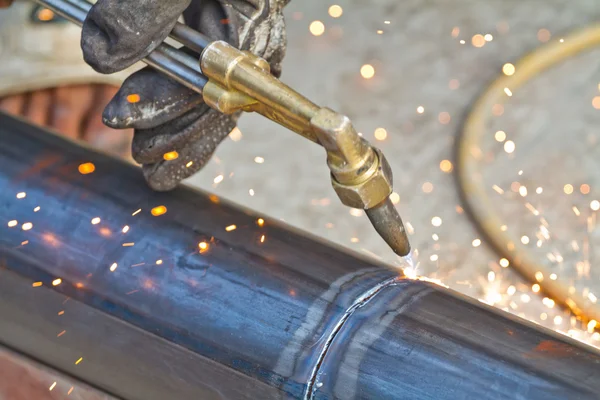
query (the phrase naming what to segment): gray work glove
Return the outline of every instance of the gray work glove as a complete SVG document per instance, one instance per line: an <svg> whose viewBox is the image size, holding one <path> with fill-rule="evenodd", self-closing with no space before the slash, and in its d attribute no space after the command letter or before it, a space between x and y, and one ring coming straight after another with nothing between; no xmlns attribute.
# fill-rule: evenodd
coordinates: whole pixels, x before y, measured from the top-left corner
<svg viewBox="0 0 600 400"><path fill-rule="evenodd" d="M215 40L224 40L243 50L248 50L270 61L273 74L279 76L286 43L284 22L282 10L288 0L99 0L92 8L83 26L82 35L82 47L85 61L100 73L113 73L127 68L146 56L165 39L182 13L186 24ZM171 190L181 181L201 169L208 161L220 143L235 128L238 115L227 116L208 108L200 95L158 72L148 67L131 75L105 109L103 116L104 123L114 129L135 128L132 152L134 160L143 165L144 176L153 189L163 191ZM177 152L178 158L165 161L164 154Z"/></svg>

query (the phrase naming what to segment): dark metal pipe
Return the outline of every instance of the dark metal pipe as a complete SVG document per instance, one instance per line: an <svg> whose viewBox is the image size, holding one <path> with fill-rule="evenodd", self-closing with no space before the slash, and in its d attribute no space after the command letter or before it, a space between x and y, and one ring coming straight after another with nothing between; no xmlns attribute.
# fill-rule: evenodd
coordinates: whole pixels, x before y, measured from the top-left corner
<svg viewBox="0 0 600 400"><path fill-rule="evenodd" d="M83 148L18 120L0 115L0 343L123 399L266 399L289 398L340 399L595 399L600 388L600 355L598 350L430 283L402 278L400 272L353 254L223 200L183 187L167 194L149 191L137 168ZM93 163L96 171L85 175L77 171L83 163ZM92 170L89 165L81 167L82 173Z"/></svg>

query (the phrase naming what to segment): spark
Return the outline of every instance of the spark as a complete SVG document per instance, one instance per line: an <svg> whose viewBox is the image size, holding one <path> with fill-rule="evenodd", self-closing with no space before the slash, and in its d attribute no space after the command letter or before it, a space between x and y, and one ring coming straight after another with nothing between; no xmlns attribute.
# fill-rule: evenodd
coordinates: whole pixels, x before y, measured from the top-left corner
<svg viewBox="0 0 600 400"><path fill-rule="evenodd" d="M573 206L572 209L573 211L576 216L580 216L581 214L579 210L576 206Z"/></svg>
<svg viewBox="0 0 600 400"><path fill-rule="evenodd" d="M342 16L343 12L343 10L341 6L337 5L333 5L329 7L328 11L329 15L333 18L338 18Z"/></svg>
<svg viewBox="0 0 600 400"><path fill-rule="evenodd" d="M514 295L516 292L516 287L512 285L510 285L507 289L507 294L510 296Z"/></svg>
<svg viewBox="0 0 600 400"><path fill-rule="evenodd" d="M555 325L559 325L562 324L563 320L564 319L560 316L555 316L554 319L554 323Z"/></svg>
<svg viewBox="0 0 600 400"><path fill-rule="evenodd" d="M52 391L55 387L57 384L56 380L49 388L49 391Z"/></svg>
<svg viewBox="0 0 600 400"><path fill-rule="evenodd" d="M236 127L230 132L229 137L235 142L237 142L241 140L243 136L242 133L239 128Z"/></svg>
<svg viewBox="0 0 600 400"><path fill-rule="evenodd" d="M127 233L130 229L131 228L127 225L125 225L122 229L122 233Z"/></svg>
<svg viewBox="0 0 600 400"><path fill-rule="evenodd" d="M27 222L22 225L22 230L27 231L32 229L33 228L33 224L31 222Z"/></svg>
<svg viewBox="0 0 600 400"><path fill-rule="evenodd" d="M504 194L504 190L499 187L500 186L494 185L492 187L496 192L500 194Z"/></svg>
<svg viewBox="0 0 600 400"><path fill-rule="evenodd" d="M557 278L557 274L553 273L550 275L550 279L552 280L556 280Z"/></svg>
<svg viewBox="0 0 600 400"><path fill-rule="evenodd" d="M89 162L85 163L83 163L78 166L78 170L80 174L85 175L93 173L95 170L95 166L93 163Z"/></svg>
<svg viewBox="0 0 600 400"><path fill-rule="evenodd" d="M223 181L224 178L223 175L220 175L216 176L213 180L214 184L218 184Z"/></svg>
<svg viewBox="0 0 600 400"><path fill-rule="evenodd" d="M452 162L451 162L448 160L442 160L440 163L440 170L443 172L448 173L452 172L453 168Z"/></svg>
<svg viewBox="0 0 600 400"><path fill-rule="evenodd" d="M169 152L168 152L163 155L163 159L166 161L170 161L175 160L178 158L179 158L179 153L176 151L171 151Z"/></svg>
<svg viewBox="0 0 600 400"><path fill-rule="evenodd" d="M505 87L504 90L505 94L510 97L512 96L512 91L507 87Z"/></svg>
<svg viewBox="0 0 600 400"><path fill-rule="evenodd" d="M388 136L386 129L382 128L377 128L374 133L374 136L376 140L383 141L387 138L387 134Z"/></svg>
<svg viewBox="0 0 600 400"><path fill-rule="evenodd" d="M112 264L109 269L110 269L111 272L113 272L117 269L118 265L116 262Z"/></svg>
<svg viewBox="0 0 600 400"><path fill-rule="evenodd" d="M493 40L493 36L490 34L486 34L484 37L484 39L488 42L492 41Z"/></svg>
<svg viewBox="0 0 600 400"><path fill-rule="evenodd" d="M439 261L438 260L439 258L437 254L434 254L430 256L430 260L433 262Z"/></svg>
<svg viewBox="0 0 600 400"><path fill-rule="evenodd" d="M425 110L423 106L418 106L417 109L417 113L422 114L423 114Z"/></svg>
<svg viewBox="0 0 600 400"><path fill-rule="evenodd" d="M521 242L526 245L527 243L528 245L530 241L529 237L524 235L524 236L521 237Z"/></svg>
<svg viewBox="0 0 600 400"><path fill-rule="evenodd" d="M393 204L395 205L399 204L401 199L398 193L394 192L391 193L389 197Z"/></svg>
<svg viewBox="0 0 600 400"><path fill-rule="evenodd" d="M129 103L134 104L140 102L141 99L139 94L129 94L126 98Z"/></svg>
<svg viewBox="0 0 600 400"><path fill-rule="evenodd" d="M447 112L441 112L438 117L439 122L442 124L447 124L451 121L451 117L449 113Z"/></svg>
<svg viewBox="0 0 600 400"><path fill-rule="evenodd" d="M365 79L370 79L374 77L375 73L375 69L372 65L368 64L366 64L361 67L360 72L361 76Z"/></svg>
<svg viewBox="0 0 600 400"><path fill-rule="evenodd" d="M489 282L493 282L495 279L495 272L493 271L489 271L488 274L488 280Z"/></svg>
<svg viewBox="0 0 600 400"><path fill-rule="evenodd" d="M152 209L151 210L151 214L156 217L159 216L163 215L167 212L167 208L163 205L158 205L160 206L155 207Z"/></svg>
<svg viewBox="0 0 600 400"><path fill-rule="evenodd" d="M38 281L39 282L34 282L32 283L32 287L39 287L43 285L43 283Z"/></svg>
<svg viewBox="0 0 600 400"><path fill-rule="evenodd" d="M34 212L38 212L41 208L42 207L38 206L34 208Z"/></svg>
<svg viewBox="0 0 600 400"><path fill-rule="evenodd" d="M18 226L18 221L16 220L12 220L8 222L8 227L12 227L11 228L16 226L17 224Z"/></svg>
<svg viewBox="0 0 600 400"><path fill-rule="evenodd" d="M532 285L532 290L534 293L538 293L539 292L541 288L539 284L536 284Z"/></svg>
<svg viewBox="0 0 600 400"><path fill-rule="evenodd" d="M442 219L440 217L436 216L432 218L431 222L433 226L438 227L442 225Z"/></svg>
<svg viewBox="0 0 600 400"><path fill-rule="evenodd" d="M74 388L75 387L71 387L67 393L67 395L69 395L73 392Z"/></svg>
<svg viewBox="0 0 600 400"><path fill-rule="evenodd" d="M126 242L128 243L123 243L122 246L125 247L130 247L134 246L135 243L133 242Z"/></svg>
<svg viewBox="0 0 600 400"><path fill-rule="evenodd" d="M536 190L537 195L538 194L542 194L543 193L543 189L542 187L538 187Z"/></svg>
<svg viewBox="0 0 600 400"><path fill-rule="evenodd" d="M593 302L591 303L595 303L597 302L597 298L593 293L589 293L588 295L588 299L591 301Z"/></svg>
<svg viewBox="0 0 600 400"><path fill-rule="evenodd" d="M156 261L156 265L162 265L163 264L163 260L160 259Z"/></svg>
<svg viewBox="0 0 600 400"><path fill-rule="evenodd" d="M504 74L508 76L512 76L515 72L515 70L516 70L514 65L510 63L507 63L503 65L502 70Z"/></svg>
<svg viewBox="0 0 600 400"><path fill-rule="evenodd" d="M510 154L514 152L516 147L514 142L509 140L504 143L504 149L506 153Z"/></svg>
<svg viewBox="0 0 600 400"><path fill-rule="evenodd" d="M59 285L62 283L62 279L61 278L57 278L52 281L52 285L54 286L58 286Z"/></svg>
<svg viewBox="0 0 600 400"><path fill-rule="evenodd" d="M132 212L132 216L134 216L138 214L143 210L141 209L136 210L133 214Z"/></svg>
<svg viewBox="0 0 600 400"><path fill-rule="evenodd" d="M263 227L265 222L264 219L260 218L257 220L257 224L259 227Z"/></svg>
<svg viewBox="0 0 600 400"><path fill-rule="evenodd" d="M566 184L565 186L564 184L563 190L565 194L572 194L574 189L572 185L570 184Z"/></svg>
<svg viewBox="0 0 600 400"><path fill-rule="evenodd" d="M91 224L96 225L100 223L101 222L101 218L97 217L95 217L91 220Z"/></svg>
<svg viewBox="0 0 600 400"><path fill-rule="evenodd" d="M26 197L26 193L24 192L19 192L21 193L17 193L16 198L18 199L22 199Z"/></svg>
<svg viewBox="0 0 600 400"><path fill-rule="evenodd" d="M200 242L198 246L199 246L200 252L201 253L206 252L209 248L209 246L207 242Z"/></svg>
<svg viewBox="0 0 600 400"><path fill-rule="evenodd" d="M258 156L254 158L255 163L259 164L263 164L265 161L266 160L262 157Z"/></svg>
<svg viewBox="0 0 600 400"><path fill-rule="evenodd" d="M425 182L422 186L422 191L425 193L431 193L433 190L434 189L433 184L432 184L429 182Z"/></svg>
<svg viewBox="0 0 600 400"><path fill-rule="evenodd" d="M58 336L56 337L60 337L66 333L66 330L64 330L62 331L56 335Z"/></svg>
<svg viewBox="0 0 600 400"><path fill-rule="evenodd" d="M509 266L509 261L505 258L501 258L503 259L500 259L499 263L501 267L506 268Z"/></svg>
<svg viewBox="0 0 600 400"><path fill-rule="evenodd" d="M484 36L480 34L477 34L473 36L471 40L473 46L479 48L483 47L484 46L486 41L485 40Z"/></svg>
<svg viewBox="0 0 600 400"><path fill-rule="evenodd" d="M186 168L190 168L193 164L193 161L189 161L186 165Z"/></svg>
<svg viewBox="0 0 600 400"><path fill-rule="evenodd" d="M225 229L228 233L229 232L233 231L237 229L237 226L235 225L230 225L225 228Z"/></svg>
<svg viewBox="0 0 600 400"><path fill-rule="evenodd" d="M264 243L265 239L265 235L262 235L260 241L262 243ZM352 238L355 239L357 240L358 243L358 239L356 238Z"/></svg>
<svg viewBox="0 0 600 400"><path fill-rule="evenodd" d="M479 247L481 245L481 241L480 239L476 239L472 241L472 246L475 247Z"/></svg>
<svg viewBox="0 0 600 400"><path fill-rule="evenodd" d="M600 202L597 200L593 200L590 204L590 208L594 211L596 211L600 210Z"/></svg>
<svg viewBox="0 0 600 400"><path fill-rule="evenodd" d="M350 214L355 217L361 217L363 214L363 210L359 209L351 208L349 211Z"/></svg>
<svg viewBox="0 0 600 400"><path fill-rule="evenodd" d="M528 193L526 186L522 185L521 185L518 190L519 194L523 197L526 197Z"/></svg>
<svg viewBox="0 0 600 400"><path fill-rule="evenodd" d="M497 131L494 136L496 141L500 142L504 142L506 139L506 134L505 132L500 130L501 131Z"/></svg>
<svg viewBox="0 0 600 400"><path fill-rule="evenodd" d="M317 20L312 22L309 26L309 31L315 36L321 36L325 31L325 25L320 21Z"/></svg>
<svg viewBox="0 0 600 400"><path fill-rule="evenodd" d="M75 363L77 366L83 359L83 357L80 357Z"/></svg>

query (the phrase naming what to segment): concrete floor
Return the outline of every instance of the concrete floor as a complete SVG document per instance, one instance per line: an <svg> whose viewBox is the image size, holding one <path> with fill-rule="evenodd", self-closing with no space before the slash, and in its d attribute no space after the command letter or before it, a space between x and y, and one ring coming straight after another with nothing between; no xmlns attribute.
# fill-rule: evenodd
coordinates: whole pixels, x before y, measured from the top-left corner
<svg viewBox="0 0 600 400"><path fill-rule="evenodd" d="M537 32L541 29L550 31L551 41L594 22L600 15L600 7L595 0L562 1L558 0L501 1L383 0L371 1L339 0L344 12L340 19L331 18L326 11L332 2L294 1L287 7L289 47L282 79L318 103L348 114L365 137L375 142L386 154L395 173L395 189L401 199L398 207L405 221L415 228L411 238L419 265L418 274L438 279L460 292L485 300L558 330L569 330L569 314L542 305L540 297L512 271L498 266L499 256L484 243L475 248L479 235L461 210L453 175L440 171L440 161L453 159L452 147L463 118L478 95L500 73L504 63L513 62L542 44ZM544 186L546 195L536 199L536 206L546 210L549 219L562 229L557 249L571 242L564 237L587 232L580 221L557 225L572 215L570 199L558 210L553 205L564 184L591 183L592 193L576 201L587 204L599 187L594 187L594 157L582 134L593 134L599 115L590 102L597 93L599 51L593 51L535 79L518 93L503 117L494 121L482 147L499 155L483 169L487 185L498 184L509 191L518 171L527 167L529 184ZM257 116L245 116L241 124L242 140L226 140L209 166L191 179L190 183L335 242L381 258L393 264L402 264L375 233L364 215L353 215L340 203L331 189L323 149ZM509 221L525 219L526 210L508 195L495 200ZM494 131L504 128L519 150L509 157L502 157L502 145L493 140ZM569 284L595 285L577 277L573 263L565 264L560 271ZM320 19L327 28L319 38L309 34L309 23ZM479 49L471 44L475 34L491 34L494 38ZM369 81L360 77L360 67L367 63L375 66L375 77ZM387 129L387 140L376 141L373 131L380 127ZM534 228L539 221L520 225L518 234ZM434 216L442 218L442 226L434 227L431 221ZM513 296L505 294L511 284L518 289ZM582 157L588 162L584 169L577 166ZM565 146L556 137L570 136ZM217 185L213 181L219 174L225 179ZM262 164L254 162L256 156L265 158ZM553 174L541 173L553 165ZM552 159L543 155L554 150Z"/></svg>

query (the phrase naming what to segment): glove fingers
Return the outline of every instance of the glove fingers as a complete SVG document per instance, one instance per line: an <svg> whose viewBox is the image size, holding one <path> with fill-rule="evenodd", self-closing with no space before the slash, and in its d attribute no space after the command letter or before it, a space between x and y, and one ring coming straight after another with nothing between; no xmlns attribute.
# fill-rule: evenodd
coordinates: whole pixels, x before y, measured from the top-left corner
<svg viewBox="0 0 600 400"><path fill-rule="evenodd" d="M85 61L100 73L113 73L127 68L146 56L160 44L168 35L176 23L178 18L189 5L192 0L99 0L90 10L83 25L81 44Z"/></svg>
<svg viewBox="0 0 600 400"><path fill-rule="evenodd" d="M193 110L183 116L164 125L152 129L135 131L132 149L133 159L140 164L149 164L156 163L163 159L166 153L176 151L180 153L185 147L201 138L212 141L215 145L221 142L223 138L227 136L236 125L235 117L221 114L204 106Z"/></svg>
<svg viewBox="0 0 600 400"><path fill-rule="evenodd" d="M224 122L218 132L206 132L195 140L179 150L178 158L170 161L164 160L151 164L147 164L143 166L143 173L150 187L155 190L160 191L168 191L173 189L183 180L193 175L205 166L208 162L218 146L235 126L233 119L229 119L227 123Z"/></svg>
<svg viewBox="0 0 600 400"><path fill-rule="evenodd" d="M147 67L133 74L125 80L120 89L106 107L103 114L103 120L106 125L116 129L134 128L139 129L147 129L159 126L188 112L193 108L204 103L201 95L181 85L165 75Z"/></svg>

